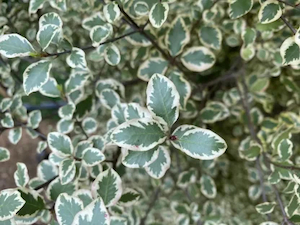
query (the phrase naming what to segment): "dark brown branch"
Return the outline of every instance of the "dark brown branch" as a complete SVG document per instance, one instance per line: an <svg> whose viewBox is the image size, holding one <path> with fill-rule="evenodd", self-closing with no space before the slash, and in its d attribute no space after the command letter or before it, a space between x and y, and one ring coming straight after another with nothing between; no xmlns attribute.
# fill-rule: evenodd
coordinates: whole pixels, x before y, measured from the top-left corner
<svg viewBox="0 0 300 225"><path fill-rule="evenodd" d="M153 195L152 199L146 211L145 215L141 220L140 225L144 225L147 223L145 223L150 212L155 205L156 202L159 196L160 192L161 191L159 187L158 187L155 191Z"/></svg>
<svg viewBox="0 0 300 225"><path fill-rule="evenodd" d="M286 19L284 16L279 17L281 18L281 19L288 27L293 33L294 34L296 34L297 31L296 30Z"/></svg>

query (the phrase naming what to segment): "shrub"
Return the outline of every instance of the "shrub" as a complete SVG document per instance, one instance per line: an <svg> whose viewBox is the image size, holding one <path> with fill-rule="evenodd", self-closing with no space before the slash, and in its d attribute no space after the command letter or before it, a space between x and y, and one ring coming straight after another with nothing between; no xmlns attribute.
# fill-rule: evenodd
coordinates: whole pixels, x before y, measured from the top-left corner
<svg viewBox="0 0 300 225"><path fill-rule="evenodd" d="M300 99L299 75L300 69L300 34L295 28L299 21L299 0L231 0L227 2L215 0L163 0L124 0L114 1L88 0L36 0L24 1L9 0L1 3L0 25L1 83L1 132L7 131L9 142L17 145L24 131L33 139L40 139L36 150L41 160L37 167L37 176L30 178L25 163L17 163L14 178L17 187L0 191L0 224L49 224L53 225L118 224L186 224L208 225L219 224L258 224L262 225L295 224L300 223L300 162L299 151L300 113L299 109ZM41 133L40 126L42 119L51 116L57 127L50 127L48 133ZM4 145L0 150L0 161L8 161L11 153Z"/></svg>

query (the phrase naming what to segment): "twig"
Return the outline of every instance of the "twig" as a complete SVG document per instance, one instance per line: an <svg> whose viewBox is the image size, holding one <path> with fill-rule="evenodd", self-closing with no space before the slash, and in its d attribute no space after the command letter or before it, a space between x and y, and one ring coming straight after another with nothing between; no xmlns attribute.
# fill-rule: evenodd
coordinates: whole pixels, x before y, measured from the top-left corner
<svg viewBox="0 0 300 225"><path fill-rule="evenodd" d="M281 18L281 19L288 27L293 33L294 34L296 34L297 31L296 30L286 19L284 16L279 17Z"/></svg>
<svg viewBox="0 0 300 225"><path fill-rule="evenodd" d="M77 120L76 121L77 125L79 126L86 138L87 140L89 137L89 135L87 134L82 126L81 122Z"/></svg>
<svg viewBox="0 0 300 225"><path fill-rule="evenodd" d="M58 177L58 176L59 175L55 176L46 182L40 185L35 188L34 189L34 190L38 190L44 187L45 187Z"/></svg>
<svg viewBox="0 0 300 225"><path fill-rule="evenodd" d="M140 225L145 225L146 220L150 212L154 206L159 196L160 192L161 191L159 187L155 190L155 191L153 195L152 200L149 205L146 211L145 215L141 220Z"/></svg>
<svg viewBox="0 0 300 225"><path fill-rule="evenodd" d="M271 164L275 165L274 166L286 169L295 170L300 171L300 167L294 166L282 165L276 162L271 161L265 154L265 156L266 160Z"/></svg>
<svg viewBox="0 0 300 225"><path fill-rule="evenodd" d="M298 10L300 10L298 7L298 5L294 5L290 3L283 0L276 0L279 2L292 7Z"/></svg>

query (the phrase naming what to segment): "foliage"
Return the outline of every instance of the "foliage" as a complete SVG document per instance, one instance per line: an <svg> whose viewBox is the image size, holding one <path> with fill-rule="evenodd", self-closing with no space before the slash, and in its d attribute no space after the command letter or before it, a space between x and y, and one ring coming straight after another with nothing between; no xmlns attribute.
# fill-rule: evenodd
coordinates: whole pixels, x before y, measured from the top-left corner
<svg viewBox="0 0 300 225"><path fill-rule="evenodd" d="M120 0L116 1L100 0L36 0L22 1L11 0L0 3L0 132L7 132L9 141L16 146L25 132L33 139L40 139L36 150L40 157L36 177L29 177L26 165L21 162L17 163L14 178L17 187L0 191L0 224L33 224L38 223L55 225L116 224L140 225L149 224L205 224L252 225L300 224L300 138L300 82L300 53L299 0L231 0L227 1L209 0ZM55 126L47 128L47 133L40 132L41 123L49 116ZM4 145L0 150L0 162L9 161L10 151Z"/></svg>

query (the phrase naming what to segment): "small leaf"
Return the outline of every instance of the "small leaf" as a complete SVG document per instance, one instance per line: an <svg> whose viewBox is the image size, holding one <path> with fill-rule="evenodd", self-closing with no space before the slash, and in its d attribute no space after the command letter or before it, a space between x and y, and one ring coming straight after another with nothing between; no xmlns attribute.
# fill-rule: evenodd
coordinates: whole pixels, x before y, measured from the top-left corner
<svg viewBox="0 0 300 225"><path fill-rule="evenodd" d="M67 194L63 193L59 195L55 204L55 209L56 215L59 225L72 225L73 223L74 218L78 212L79 213L83 208L83 204L81 200L78 197L70 196Z"/></svg>
<svg viewBox="0 0 300 225"><path fill-rule="evenodd" d="M33 47L26 38L23 37L17 34L8 34L0 36L0 54L8 58L22 57L29 56L32 54L36 53L35 49Z"/></svg>
<svg viewBox="0 0 300 225"><path fill-rule="evenodd" d="M71 118L71 120L64 119L60 119L57 124L56 128L58 132L63 134L67 134L73 131L74 127L74 122Z"/></svg>
<svg viewBox="0 0 300 225"><path fill-rule="evenodd" d="M185 51L181 57L181 60L184 66L188 69L192 71L199 72L205 71L213 66L216 60L214 55L208 48L204 47L192 47Z"/></svg>
<svg viewBox="0 0 300 225"><path fill-rule="evenodd" d="M87 67L87 65L85 57L85 52L79 48L73 47L72 50L71 54L69 55L68 56L66 59L67 64L72 68L86 69Z"/></svg>
<svg viewBox="0 0 300 225"><path fill-rule="evenodd" d="M211 25L204 25L206 26L202 26L200 29L199 35L201 43L208 47L218 50L221 48L222 39L222 35L221 31L217 28Z"/></svg>
<svg viewBox="0 0 300 225"><path fill-rule="evenodd" d="M116 204L121 197L122 195L122 182L120 177L117 172L116 172L112 169L107 169L107 170L99 174L93 183L93 187L92 191L94 195L94 196L98 196L102 198L104 203L106 207L109 207Z"/></svg>
<svg viewBox="0 0 300 225"><path fill-rule="evenodd" d="M29 181L29 177L27 168L25 164L23 163L17 163L17 169L14 174L14 178L16 185L16 186L21 187L25 187L26 185Z"/></svg>
<svg viewBox="0 0 300 225"><path fill-rule="evenodd" d="M105 48L104 55L105 60L109 65L114 66L118 65L120 63L121 59L120 51L119 50L117 46L113 44L110 44L109 46Z"/></svg>
<svg viewBox="0 0 300 225"><path fill-rule="evenodd" d="M67 158L61 162L59 166L59 175L61 182L62 185L68 184L70 182L74 179L76 173L75 160Z"/></svg>
<svg viewBox="0 0 300 225"><path fill-rule="evenodd" d="M55 201L57 198L61 193L65 193L71 195L74 193L77 188L76 183L73 183L71 182L65 185L62 185L59 178L54 179L49 185L47 189L47 195L49 199Z"/></svg>
<svg viewBox="0 0 300 225"><path fill-rule="evenodd" d="M37 34L36 38L38 42L42 48L43 51L49 46L55 36L59 31L59 28L55 25L54 25L51 24L40 27L40 28Z"/></svg>
<svg viewBox="0 0 300 225"><path fill-rule="evenodd" d="M16 128L14 128L9 130L8 138L11 143L15 145L19 142L22 136L22 128L20 127Z"/></svg>
<svg viewBox="0 0 300 225"><path fill-rule="evenodd" d="M13 103L11 98L3 98L1 101L0 105L0 109L3 113L4 112L9 109L12 104Z"/></svg>
<svg viewBox="0 0 300 225"><path fill-rule="evenodd" d="M271 23L277 20L281 17L282 13L281 6L280 8L279 2L278 2L274 0L267 0L262 4L258 14L259 21L263 24L266 24Z"/></svg>
<svg viewBox="0 0 300 225"><path fill-rule="evenodd" d="M258 157L262 150L262 148L259 144L253 143L255 144L251 144L250 148L246 150L243 151L243 154L246 160L251 161L255 161L257 157Z"/></svg>
<svg viewBox="0 0 300 225"><path fill-rule="evenodd" d="M10 154L9 150L3 147L0 147L0 162L4 162L9 160L10 158ZM0 213L0 217L1 219L1 215ZM1 212L1 207L0 210Z"/></svg>
<svg viewBox="0 0 300 225"><path fill-rule="evenodd" d="M97 129L97 125L98 127L97 121L95 119L91 117L89 117L85 118L82 122L82 126L86 133L89 134L94 133Z"/></svg>
<svg viewBox="0 0 300 225"><path fill-rule="evenodd" d="M168 15L169 10L169 6L168 3L163 2L165 3L158 2L153 5L149 13L149 17L150 23L151 23L153 27L157 28L161 27L166 20Z"/></svg>
<svg viewBox="0 0 300 225"><path fill-rule="evenodd" d="M209 130L191 126L184 125L179 127L173 132L172 136L176 137L176 140L170 142L174 145L174 146L182 151L191 157L198 159L204 160L208 160L213 159L218 157L224 153L227 147L226 142L219 136L213 132Z"/></svg>
<svg viewBox="0 0 300 225"><path fill-rule="evenodd" d="M168 169L170 168L171 161L170 156L168 150L168 148L164 146L160 146L159 145L158 150L159 151L157 159L155 160L149 165L145 167L146 172L152 177L156 179L159 179L163 177Z"/></svg>
<svg viewBox="0 0 300 225"><path fill-rule="evenodd" d="M82 159L86 166L91 167L96 165L99 164L105 160L105 156L99 149L93 148L88 148L84 150L82 154L83 154Z"/></svg>
<svg viewBox="0 0 300 225"><path fill-rule="evenodd" d="M142 63L139 68L137 74L137 76L141 79L148 82L152 75L156 73L164 75L168 67L168 62L165 60L161 58L150 58Z"/></svg>
<svg viewBox="0 0 300 225"><path fill-rule="evenodd" d="M103 11L104 15L106 19L109 23L113 23L117 21L119 18L121 14L118 4L115 2L111 2L109 3L105 5L104 4Z"/></svg>
<svg viewBox="0 0 300 225"><path fill-rule="evenodd" d="M86 71L77 70L75 69L74 71L73 69L69 78L65 83L65 89L66 93L70 93L80 89L84 86L90 76L90 74Z"/></svg>
<svg viewBox="0 0 300 225"><path fill-rule="evenodd" d="M180 106L179 98L179 94L174 84L166 77L159 74L154 74L148 83L146 94L147 96L147 107L150 112L154 118L161 122L166 122L169 128L175 123L178 118L179 114L179 104Z"/></svg>
<svg viewBox="0 0 300 225"><path fill-rule="evenodd" d="M25 201L21 196L21 195L17 190L9 189L7 190L2 190L0 193L0 200L1 204L0 211L0 220L2 221L7 220L13 218L18 211L22 208L25 203Z"/></svg>
<svg viewBox="0 0 300 225"><path fill-rule="evenodd" d="M37 62L36 62L27 67L23 74L23 85L26 95L29 95L30 93L38 91L45 84L46 84L49 78L50 71L52 67L52 63L50 61L42 60Z"/></svg>
<svg viewBox="0 0 300 225"><path fill-rule="evenodd" d="M119 201L119 203L121 206L128 207L134 205L140 198L140 192L139 194L136 190L129 188L127 188L123 193Z"/></svg>
<svg viewBox="0 0 300 225"><path fill-rule="evenodd" d="M46 1L47 0L30 0L29 7L29 14L33 14L37 12L39 10L37 9L41 9Z"/></svg>
<svg viewBox="0 0 300 225"><path fill-rule="evenodd" d="M10 128L14 127L14 122L10 113L5 113L3 119L1 119L1 125L5 128Z"/></svg>
<svg viewBox="0 0 300 225"><path fill-rule="evenodd" d="M205 197L210 198L215 198L217 193L217 192L214 180L209 176L207 175L202 175L200 181L201 188L201 192Z"/></svg>
<svg viewBox="0 0 300 225"><path fill-rule="evenodd" d="M42 115L40 110L33 110L35 111L31 111L28 115L29 116L28 119L28 125L34 129L38 128L40 123L42 120Z"/></svg>
<svg viewBox="0 0 300 225"><path fill-rule="evenodd" d="M159 151L156 148L145 151L137 151L125 150L125 152L121 155L123 156L122 161L123 165L124 165L129 168L142 168L147 166L157 159Z"/></svg>
<svg viewBox="0 0 300 225"><path fill-rule="evenodd" d="M300 63L300 47L295 42L295 37L289 37L283 42L280 48L280 53L283 60L283 65L296 65Z"/></svg>
<svg viewBox="0 0 300 225"><path fill-rule="evenodd" d="M92 224L96 224L107 225L111 224L110 222L110 218L102 199L101 198L97 198L87 206L83 210L76 214L72 225Z"/></svg>
<svg viewBox="0 0 300 225"><path fill-rule="evenodd" d="M258 213L263 214L267 214L272 213L272 212L274 209L276 205L276 203L274 202L266 202L256 205L256 207L255 207Z"/></svg>
<svg viewBox="0 0 300 225"><path fill-rule="evenodd" d="M293 153L292 149L293 147L293 143L288 139L282 139L279 144L277 148L277 152L279 156L279 158L281 161L285 161L289 159L292 155Z"/></svg>
<svg viewBox="0 0 300 225"><path fill-rule="evenodd" d="M300 203L299 196L296 195L298 194L294 194L291 198L288 204L285 208L285 210L287 214L288 217L292 217L296 212L299 207L300 207Z"/></svg>
<svg viewBox="0 0 300 225"><path fill-rule="evenodd" d="M165 141L166 137L162 128L160 124L154 120L147 118L140 119L134 119L124 123L119 126L112 132L111 137L112 141L117 145L129 149L129 150L144 151L151 149Z"/></svg>
<svg viewBox="0 0 300 225"><path fill-rule="evenodd" d="M24 218L33 217L40 213L41 213L41 211L45 209L45 203L43 198L37 192L33 190L27 189L21 188L23 189L19 189L20 194L21 192L21 197L25 200L25 204L20 211L18 211L17 215Z"/></svg>
<svg viewBox="0 0 300 225"><path fill-rule="evenodd" d="M83 28L89 30L90 30L94 27L100 25L105 25L106 23L105 19L102 13L100 12L98 12L94 14L84 19L83 18L82 24Z"/></svg>
<svg viewBox="0 0 300 225"><path fill-rule="evenodd" d="M47 139L49 147L53 152L59 156L66 157L73 154L74 149L73 151L73 146L69 137L65 135L61 134L57 132L51 132L50 134L49 132Z"/></svg>
<svg viewBox="0 0 300 225"><path fill-rule="evenodd" d="M72 119L73 115L74 111L75 112L76 107L73 103L69 103L59 108L58 113L58 114L60 118L69 119L67 120Z"/></svg>
<svg viewBox="0 0 300 225"><path fill-rule="evenodd" d="M48 80L44 85L43 84L39 90L39 92L43 95L48 97L55 98L60 97L61 93L57 87L58 87L57 81L53 78L51 77L50 76Z"/></svg>
<svg viewBox="0 0 300 225"><path fill-rule="evenodd" d="M250 27L246 28L246 29L242 31L242 39L244 43L244 46L247 47L250 45L254 44L257 34L256 35L256 30L252 28L248 28Z"/></svg>
<svg viewBox="0 0 300 225"><path fill-rule="evenodd" d="M253 4L253 0L230 0L229 5L229 15L231 19L236 19L240 17L241 17L249 12L252 8Z"/></svg>
<svg viewBox="0 0 300 225"><path fill-rule="evenodd" d="M110 34L110 30L105 26L94 26L90 32L90 37L93 42L93 46L95 47L99 46L99 44L103 42L108 38Z"/></svg>
<svg viewBox="0 0 300 225"><path fill-rule="evenodd" d="M47 13L41 16L39 20L39 27L41 27L49 25L54 25L60 28L62 28L63 24L63 22L58 14L54 12L49 12L51 13Z"/></svg>
<svg viewBox="0 0 300 225"><path fill-rule="evenodd" d="M100 97L101 103L102 103L104 107L111 110L114 106L120 103L120 98L118 94L113 90L109 89L105 89L100 93Z"/></svg>
<svg viewBox="0 0 300 225"><path fill-rule="evenodd" d="M40 180L44 181L48 181L52 179L58 175L58 168L53 163L48 160L44 160L40 162L37 167L37 175Z"/></svg>

